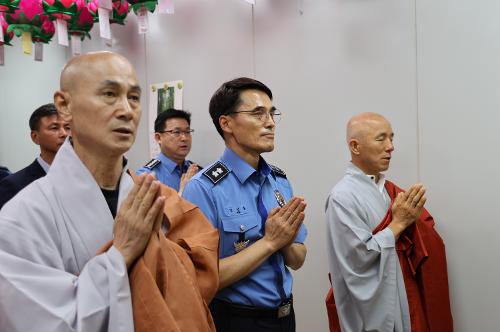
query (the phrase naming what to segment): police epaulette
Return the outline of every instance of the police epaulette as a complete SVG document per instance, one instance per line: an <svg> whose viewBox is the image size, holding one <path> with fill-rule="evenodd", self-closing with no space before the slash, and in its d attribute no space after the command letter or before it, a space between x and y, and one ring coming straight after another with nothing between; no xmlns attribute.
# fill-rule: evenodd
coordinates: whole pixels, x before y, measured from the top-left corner
<svg viewBox="0 0 500 332"><path fill-rule="evenodd" d="M275 174L278 176L280 176L286 178L286 173L281 169L276 166L272 165L270 165L270 166Z"/></svg>
<svg viewBox="0 0 500 332"><path fill-rule="evenodd" d="M154 158L148 162L148 163L143 166L143 167L148 169L151 170L156 166L161 163L161 161L155 158Z"/></svg>
<svg viewBox="0 0 500 332"><path fill-rule="evenodd" d="M206 170L203 174L210 179L213 184L216 184L221 180L228 174L229 174L229 170L227 168L222 162L218 161L212 166Z"/></svg>

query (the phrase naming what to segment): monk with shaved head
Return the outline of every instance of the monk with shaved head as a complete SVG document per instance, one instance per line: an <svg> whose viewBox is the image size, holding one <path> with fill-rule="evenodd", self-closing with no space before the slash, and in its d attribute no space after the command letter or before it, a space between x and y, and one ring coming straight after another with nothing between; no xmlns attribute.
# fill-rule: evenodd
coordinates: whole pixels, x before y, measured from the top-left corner
<svg viewBox="0 0 500 332"><path fill-rule="evenodd" d="M444 245L442 240L435 230L433 219L423 207L426 201L425 190L422 184L414 184L406 192L385 178L384 172L388 170L394 148L393 142L394 134L390 122L378 113L362 113L351 118L347 124L346 137L351 159L345 175L333 188L328 198L326 207L327 223L327 240L332 288L327 296L327 303L330 331L356 332L365 331L394 332L428 332L432 331L451 332L453 328L449 299L446 260Z"/></svg>
<svg viewBox="0 0 500 332"><path fill-rule="evenodd" d="M173 189L163 186L150 175L132 176L124 156L134 143L141 114L141 92L134 68L125 57L109 52L98 52L75 57L66 64L60 78L60 88L54 95L54 103L60 115L71 124L72 136L61 147L46 177L32 183L4 206L0 212L0 331L158 331L163 329L171 331L210 331L214 329L206 303L217 289L217 232L194 206L181 199ZM205 289L197 286L197 276L204 276ZM212 243L199 243L201 234L208 234L204 239L213 238ZM163 233L167 228L170 234L168 239ZM178 315L190 315L194 315L178 319ZM213 254L200 250L211 249Z"/></svg>

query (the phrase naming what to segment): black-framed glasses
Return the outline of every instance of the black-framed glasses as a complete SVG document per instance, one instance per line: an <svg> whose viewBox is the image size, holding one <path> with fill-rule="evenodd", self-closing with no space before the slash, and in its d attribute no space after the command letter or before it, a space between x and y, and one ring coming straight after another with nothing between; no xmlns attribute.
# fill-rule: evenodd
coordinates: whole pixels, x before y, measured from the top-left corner
<svg viewBox="0 0 500 332"><path fill-rule="evenodd" d="M235 111L227 113L225 114L229 115L231 114L246 113L258 119L263 122L267 120L269 118L276 124L281 120L282 112L277 109L274 108L269 111L268 111L264 108L258 108L251 110Z"/></svg>
<svg viewBox="0 0 500 332"><path fill-rule="evenodd" d="M194 129L185 130L181 130L176 129L172 130L166 130L158 132L160 133L167 133L171 135L176 138L180 138L183 135L187 137L192 137L190 136L194 133Z"/></svg>

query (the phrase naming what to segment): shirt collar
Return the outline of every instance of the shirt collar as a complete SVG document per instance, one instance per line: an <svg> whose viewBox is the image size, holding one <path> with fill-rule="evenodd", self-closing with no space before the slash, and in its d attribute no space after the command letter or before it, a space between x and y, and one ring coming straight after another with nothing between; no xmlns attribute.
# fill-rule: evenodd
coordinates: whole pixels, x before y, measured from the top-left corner
<svg viewBox="0 0 500 332"><path fill-rule="evenodd" d="M229 171L233 172L241 183L243 183L253 174L257 172L254 168L245 161L232 150L229 148L227 146L220 160L228 167ZM265 176L272 174L272 169L262 157L260 157L259 166L259 171Z"/></svg>
<svg viewBox="0 0 500 332"><path fill-rule="evenodd" d="M41 156L38 156L37 158L37 162L38 162L45 172L46 173L48 173L50 166L46 161L41 158Z"/></svg>
<svg viewBox="0 0 500 332"><path fill-rule="evenodd" d="M379 179L378 184L375 180L375 176L366 174L364 172L351 162L350 162L346 172L348 174L360 176L360 177L365 178L371 183L377 187L378 191L382 193L384 192L385 184L386 179L385 174L381 173L379 175Z"/></svg>
<svg viewBox="0 0 500 332"><path fill-rule="evenodd" d="M178 164L161 152L158 156L158 158L161 162L164 167L166 167L169 172L171 173L175 170L178 165ZM189 161L185 160L183 166L183 168L185 168Z"/></svg>

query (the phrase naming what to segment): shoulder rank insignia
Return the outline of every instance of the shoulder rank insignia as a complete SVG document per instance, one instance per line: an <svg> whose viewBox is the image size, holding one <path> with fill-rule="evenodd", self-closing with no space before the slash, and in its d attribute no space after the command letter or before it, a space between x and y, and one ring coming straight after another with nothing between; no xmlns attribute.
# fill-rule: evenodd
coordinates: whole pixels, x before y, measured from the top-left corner
<svg viewBox="0 0 500 332"><path fill-rule="evenodd" d="M280 176L286 178L286 173L281 169L276 166L272 165L270 165L270 166L275 174L278 176Z"/></svg>
<svg viewBox="0 0 500 332"><path fill-rule="evenodd" d="M154 158L148 162L148 163L143 166L143 167L148 169L151 170L156 166L161 163L161 161L155 158Z"/></svg>
<svg viewBox="0 0 500 332"><path fill-rule="evenodd" d="M206 170L203 174L210 179L213 184L216 184L221 180L228 174L229 174L229 170L227 168L222 162L218 161L212 166Z"/></svg>

